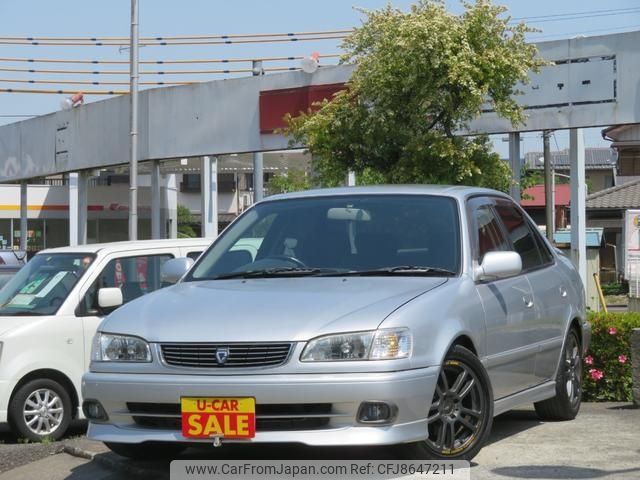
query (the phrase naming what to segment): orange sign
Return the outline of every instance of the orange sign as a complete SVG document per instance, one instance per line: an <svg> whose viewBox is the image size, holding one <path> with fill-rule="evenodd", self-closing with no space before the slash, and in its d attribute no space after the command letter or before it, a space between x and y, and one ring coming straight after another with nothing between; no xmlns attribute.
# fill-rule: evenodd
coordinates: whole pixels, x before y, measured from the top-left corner
<svg viewBox="0 0 640 480"><path fill-rule="evenodd" d="M209 438L213 437L232 438L253 438L255 434L255 398L207 397L182 397L181 402L182 428L182 435L187 438Z"/></svg>

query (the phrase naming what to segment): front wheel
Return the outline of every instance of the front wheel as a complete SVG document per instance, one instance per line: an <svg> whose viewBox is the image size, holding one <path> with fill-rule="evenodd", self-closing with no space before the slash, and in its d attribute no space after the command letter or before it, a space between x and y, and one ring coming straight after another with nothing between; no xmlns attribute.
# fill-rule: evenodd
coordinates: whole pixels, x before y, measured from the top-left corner
<svg viewBox="0 0 640 480"><path fill-rule="evenodd" d="M18 389L10 401L8 412L9 424L15 433L29 440L37 442L46 438L56 440L62 437L70 424L72 415L72 404L69 394L63 386L51 379L42 378L30 381Z"/></svg>
<svg viewBox="0 0 640 480"><path fill-rule="evenodd" d="M424 441L403 447L414 458L461 460L470 460L480 451L490 434L493 418L493 397L488 375L480 361L472 352L461 346L454 346L447 355L440 372L432 402L428 408L428 438Z"/></svg>
<svg viewBox="0 0 640 480"><path fill-rule="evenodd" d="M580 408L582 391L582 369L581 346L577 331L572 328L567 337L557 374L556 383L556 393L555 397L535 403L534 406L538 417L543 420L554 420L558 421L571 420L575 418Z"/></svg>
<svg viewBox="0 0 640 480"><path fill-rule="evenodd" d="M160 442L148 442L137 444L130 444L109 442L105 442L105 445L116 454L135 460L163 460L168 458L172 459L183 451L186 447L180 443Z"/></svg>

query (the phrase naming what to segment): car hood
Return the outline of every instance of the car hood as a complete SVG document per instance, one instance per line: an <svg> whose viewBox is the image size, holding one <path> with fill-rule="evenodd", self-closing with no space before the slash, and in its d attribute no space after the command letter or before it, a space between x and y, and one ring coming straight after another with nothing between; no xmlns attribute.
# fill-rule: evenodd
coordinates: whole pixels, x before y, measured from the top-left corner
<svg viewBox="0 0 640 480"><path fill-rule="evenodd" d="M135 335L152 342L203 342L272 341L303 341L327 333L375 329L392 312L410 300L446 282L447 278L415 277L336 277L306 278L283 278L186 282L147 295L122 307L110 315L100 327L100 331Z"/></svg>

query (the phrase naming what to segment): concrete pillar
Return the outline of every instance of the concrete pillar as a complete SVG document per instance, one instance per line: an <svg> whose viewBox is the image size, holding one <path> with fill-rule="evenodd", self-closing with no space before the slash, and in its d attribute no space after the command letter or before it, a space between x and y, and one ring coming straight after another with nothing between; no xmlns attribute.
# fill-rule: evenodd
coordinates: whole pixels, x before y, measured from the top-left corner
<svg viewBox="0 0 640 480"><path fill-rule="evenodd" d="M87 243L87 175L82 172L74 172L69 174L69 238L70 246L82 245Z"/></svg>
<svg viewBox="0 0 640 480"><path fill-rule="evenodd" d="M217 178L217 158L206 156L202 158L201 179L201 221L202 237L209 238L214 238L218 235Z"/></svg>
<svg viewBox="0 0 640 480"><path fill-rule="evenodd" d="M570 203L571 219L571 257L581 277L585 290L588 281L587 276L586 245L586 194L585 171L585 161L584 138L583 129L570 129L570 181L571 199Z"/></svg>
<svg viewBox="0 0 640 480"><path fill-rule="evenodd" d="M633 403L636 408L640 408L640 328L636 328L632 330L631 337L631 351L632 373L632 395Z"/></svg>
<svg viewBox="0 0 640 480"><path fill-rule="evenodd" d="M352 186L356 186L356 176L355 172L351 171L349 171L347 175L347 186L351 187Z"/></svg>
<svg viewBox="0 0 640 480"><path fill-rule="evenodd" d="M550 139L551 131L545 130L543 133L543 147L544 169L544 182L545 204L546 228L546 237L553 243L553 235L555 228L555 208L553 190L553 176L550 146Z"/></svg>
<svg viewBox="0 0 640 480"><path fill-rule="evenodd" d="M512 172L512 182L509 193L515 201L519 204L521 199L520 184L521 167L520 160L520 132L513 132L509 134L509 161Z"/></svg>
<svg viewBox="0 0 640 480"><path fill-rule="evenodd" d="M254 203L263 200L264 185L263 183L264 177L263 156L262 152L253 152L253 181L254 199Z"/></svg>
<svg viewBox="0 0 640 480"><path fill-rule="evenodd" d="M153 160L151 166L151 239L159 239L164 237L161 221L161 211L162 207L161 200L161 189L160 160Z"/></svg>
<svg viewBox="0 0 640 480"><path fill-rule="evenodd" d="M20 251L26 251L27 247L28 224L27 217L28 204L27 195L27 181L21 181L20 186Z"/></svg>
<svg viewBox="0 0 640 480"><path fill-rule="evenodd" d="M168 237L174 239L178 237L178 228L177 209L178 203L177 174L169 174L167 176L166 199L168 230Z"/></svg>

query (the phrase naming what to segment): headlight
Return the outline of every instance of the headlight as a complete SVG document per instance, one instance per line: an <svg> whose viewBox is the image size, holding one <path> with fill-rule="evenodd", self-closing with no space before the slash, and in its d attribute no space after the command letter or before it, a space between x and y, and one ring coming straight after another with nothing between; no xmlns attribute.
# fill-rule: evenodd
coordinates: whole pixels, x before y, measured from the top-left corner
<svg viewBox="0 0 640 480"><path fill-rule="evenodd" d="M92 361L107 362L151 362L152 359L149 344L142 339L137 337L113 334L102 333L98 332L93 338L91 357Z"/></svg>
<svg viewBox="0 0 640 480"><path fill-rule="evenodd" d="M323 336L309 341L299 360L305 362L376 360L397 359L410 357L412 347L412 337L410 331L405 328L347 333Z"/></svg>

